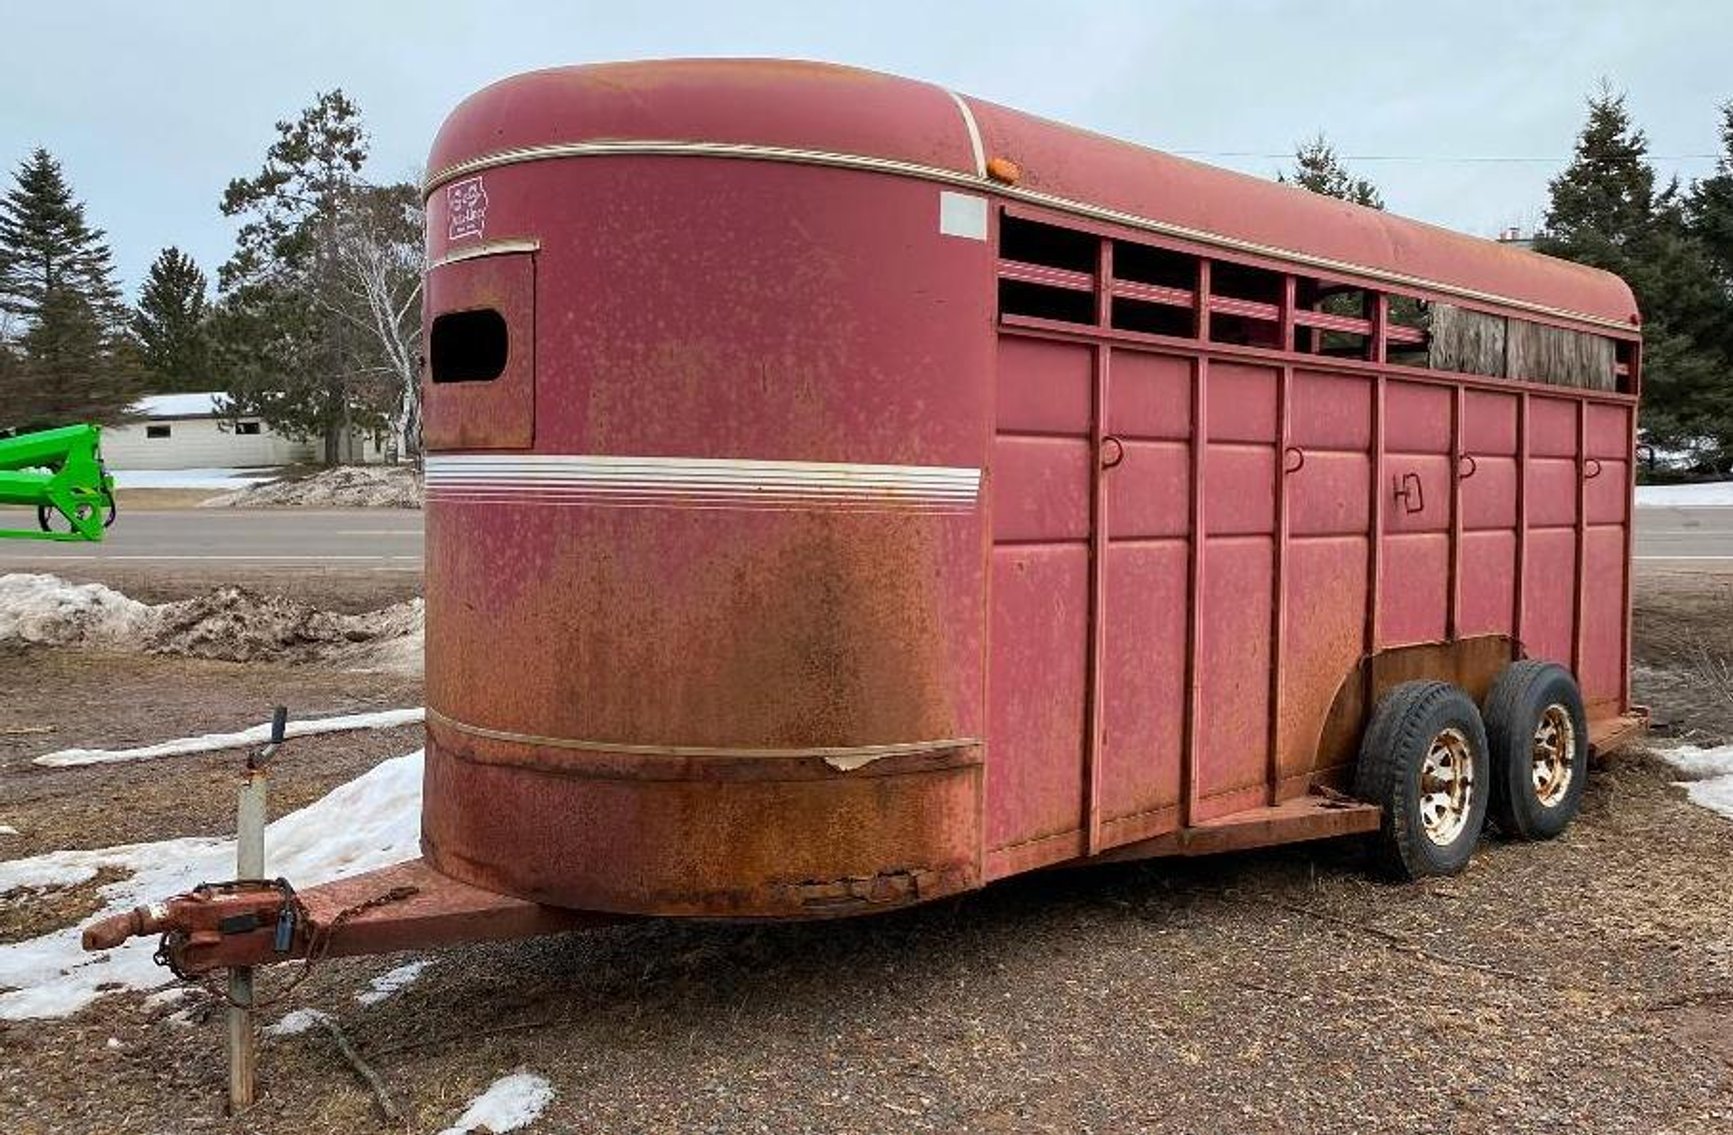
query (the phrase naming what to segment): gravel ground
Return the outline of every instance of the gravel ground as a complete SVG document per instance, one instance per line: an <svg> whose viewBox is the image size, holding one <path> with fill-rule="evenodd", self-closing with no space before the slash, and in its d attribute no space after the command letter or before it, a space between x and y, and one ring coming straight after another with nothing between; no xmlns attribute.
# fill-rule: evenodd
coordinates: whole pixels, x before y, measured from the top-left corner
<svg viewBox="0 0 1733 1135"><path fill-rule="evenodd" d="M389 1125L321 1030L264 1042L261 1104L238 1123L224 1119L221 1020L202 993L169 1005L114 994L67 1020L0 1025L0 1129L19 1132L438 1131L495 1078L520 1069L546 1075L558 1094L532 1131L981 1131L1730 1132L1733 1120L1733 822L1688 804L1660 762L1638 754L1596 772L1580 820L1561 840L1533 846L1487 841L1464 876L1404 887L1374 881L1349 841L1198 860L1039 873L957 899L872 919L794 926L643 923L537 941L462 948L435 955L421 980L369 1007L355 1000L371 980L415 955L323 963L266 1016L302 1006L326 1010L381 1077L405 1119ZM100 770L33 770L28 752L111 737L246 724L274 697L332 712L416 696L409 681L316 671L150 658L105 661L35 650L0 658L0 689L29 689L53 738L0 735L0 820L24 829L30 847L109 844L107 824L125 822L127 838L227 827L229 753ZM1733 656L1733 624L1713 593L1644 581L1637 647L1658 716L1688 724L1714 708L1694 657L1661 649L1686 632L1715 660ZM303 801L415 738L309 738L287 753L279 784ZM33 925L67 921L77 895L29 897ZM233 706L207 725L199 705ZM0 854L25 854L16 836Z"/></svg>

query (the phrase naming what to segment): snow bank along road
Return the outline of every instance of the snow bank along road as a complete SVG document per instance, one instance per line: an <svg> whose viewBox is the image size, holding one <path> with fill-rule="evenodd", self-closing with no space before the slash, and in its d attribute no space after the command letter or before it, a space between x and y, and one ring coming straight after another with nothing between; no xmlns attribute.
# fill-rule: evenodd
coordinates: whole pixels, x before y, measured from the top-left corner
<svg viewBox="0 0 1733 1135"><path fill-rule="evenodd" d="M53 570L56 564L110 561L144 567L160 565L169 570L193 562L232 562L263 565L321 564L419 573L422 565L422 515L419 511L391 509L309 510L174 509L129 511L124 506L103 544L0 541L0 571ZM17 510L0 510L0 527L35 527L35 518Z"/></svg>
<svg viewBox="0 0 1733 1135"><path fill-rule="evenodd" d="M0 571L53 571L56 564L105 561L144 567L159 565L171 570L192 562L340 566L382 571L419 572L422 566L423 513L416 510L384 509L322 510L177 509L124 511L102 545L50 544L31 541L0 542ZM1645 488L1640 490L1636 554L1640 561L1733 572L1733 484ZM0 510L0 526L34 527L34 517L14 510Z"/></svg>

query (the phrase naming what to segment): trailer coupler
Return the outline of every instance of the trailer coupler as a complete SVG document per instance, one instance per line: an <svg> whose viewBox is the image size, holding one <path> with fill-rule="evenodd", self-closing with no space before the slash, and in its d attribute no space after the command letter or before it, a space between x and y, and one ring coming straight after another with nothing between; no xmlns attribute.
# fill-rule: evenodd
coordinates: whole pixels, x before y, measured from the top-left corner
<svg viewBox="0 0 1733 1135"><path fill-rule="evenodd" d="M84 949L91 951L116 948L130 938L158 934L162 937L154 959L183 979L229 964L233 953L259 954L265 933L269 935L268 956L259 960L279 960L305 956L311 945L310 921L303 904L286 879L242 880L202 884L187 893L115 915L86 927L81 936Z"/></svg>

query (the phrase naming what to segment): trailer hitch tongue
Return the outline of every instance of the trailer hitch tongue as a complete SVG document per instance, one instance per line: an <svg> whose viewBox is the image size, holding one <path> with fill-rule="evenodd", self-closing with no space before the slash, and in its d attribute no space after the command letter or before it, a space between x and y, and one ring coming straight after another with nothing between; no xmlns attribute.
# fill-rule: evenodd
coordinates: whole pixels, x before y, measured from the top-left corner
<svg viewBox="0 0 1733 1135"><path fill-rule="evenodd" d="M159 962L182 974L215 967L205 964L214 947L220 946L225 938L270 929L272 951L283 956L296 949L307 921L300 916L298 899L286 879L244 880L200 885L191 892L146 905L94 922L83 930L81 939L84 950L97 951L116 948L132 937L163 935L163 946L158 955Z"/></svg>

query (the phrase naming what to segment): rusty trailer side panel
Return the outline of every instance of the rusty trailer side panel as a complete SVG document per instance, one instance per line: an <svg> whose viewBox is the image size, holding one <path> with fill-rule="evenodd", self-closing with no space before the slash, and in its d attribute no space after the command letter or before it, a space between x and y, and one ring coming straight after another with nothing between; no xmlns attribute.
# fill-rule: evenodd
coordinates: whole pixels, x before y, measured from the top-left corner
<svg viewBox="0 0 1733 1135"><path fill-rule="evenodd" d="M1486 679L1514 656L1557 659L1577 674L1597 729L1627 714L1630 505L1638 356L1631 294L1616 278L1155 155L904 80L820 65L705 61L564 69L508 81L465 102L435 144L428 216L430 353L463 312L498 311L506 337L427 384L427 737L424 855L442 876L532 903L623 915L822 918L920 901L1056 862L1204 850L1366 830L1378 813L1317 795L1346 783L1366 708L1393 673ZM1616 340L1620 390L1603 392L1420 368L1411 355L1425 333L1393 321L1391 302L1458 304ZM1007 248L1008 224L1081 251L1044 263ZM1014 159L1021 182L986 177L994 157ZM1358 315L1312 298L1364 294ZM1147 265L1164 256L1191 275L1159 278Z"/></svg>

